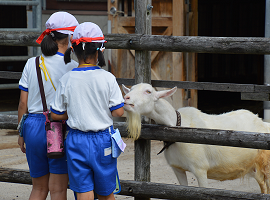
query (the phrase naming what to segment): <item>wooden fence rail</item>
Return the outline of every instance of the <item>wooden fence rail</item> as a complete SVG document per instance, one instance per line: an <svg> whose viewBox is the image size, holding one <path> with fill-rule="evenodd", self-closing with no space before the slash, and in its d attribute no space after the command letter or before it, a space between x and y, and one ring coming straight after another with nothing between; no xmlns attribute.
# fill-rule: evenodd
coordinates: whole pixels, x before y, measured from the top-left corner
<svg viewBox="0 0 270 200"><path fill-rule="evenodd" d="M206 129L198 128L171 127L149 124L143 124L142 127L140 139L179 142L216 145L227 146L241 147L259 149L263 149L270 150L270 133L260 133L228 130ZM128 136L124 122L115 122L114 127L119 129L123 138Z"/></svg>
<svg viewBox="0 0 270 200"><path fill-rule="evenodd" d="M118 194L123 195L144 198L172 199L173 200L210 200L233 200L240 199L263 200L270 199L270 195L249 193L245 192L224 190L219 189L205 188L186 186L167 184L147 182L143 182L126 180L120 180L121 188L121 192ZM30 174L28 170L21 170L5 168L0 168L0 182L8 182L26 184L32 184L32 180Z"/></svg>
<svg viewBox="0 0 270 200"><path fill-rule="evenodd" d="M180 142L192 143L205 144L216 145L229 146L250 148L270 150L270 133L260 133L226 130L205 129L195 128L173 127L162 126L160 125L147 124L143 124L140 139L165 141ZM17 129L17 115L8 115L0 114L0 128L5 129ZM115 122L114 127L119 129L121 133L122 137L128 137L128 134L126 130L126 126L124 122Z"/></svg>
<svg viewBox="0 0 270 200"><path fill-rule="evenodd" d="M153 87L159 87L172 88L176 86L179 88L186 89L206 90L217 91L235 92L256 93L270 93L270 86L261 85L247 84L243 84L223 83L203 82L180 81L176 81L156 80L151 80L151 83ZM135 84L135 83L134 79L117 78L117 81L119 85L123 84L126 85L131 86Z"/></svg>
<svg viewBox="0 0 270 200"><path fill-rule="evenodd" d="M105 47L109 49L131 49L138 50L159 51L182 52L209 53L236 54L270 54L270 38L258 37L246 38L248 37L212 37L190 36L168 36L154 35L132 34L105 34L105 38L109 42L105 43ZM39 37L40 33L34 32L15 32L0 31L0 45L15 46L40 46L34 41Z"/></svg>
<svg viewBox="0 0 270 200"><path fill-rule="evenodd" d="M223 83L201 82L179 81L154 80L151 80L151 82L152 86L156 87L160 87L171 88L177 86L178 88L187 89L205 90L216 91L234 92L253 93L259 94L260 93L270 93L270 86L261 85L247 84L243 84ZM22 72L16 72L0 71L0 78L7 79L12 79L19 80L21 77ZM120 86L122 84L126 85L131 86L135 84L135 80L133 79L117 78L117 81Z"/></svg>

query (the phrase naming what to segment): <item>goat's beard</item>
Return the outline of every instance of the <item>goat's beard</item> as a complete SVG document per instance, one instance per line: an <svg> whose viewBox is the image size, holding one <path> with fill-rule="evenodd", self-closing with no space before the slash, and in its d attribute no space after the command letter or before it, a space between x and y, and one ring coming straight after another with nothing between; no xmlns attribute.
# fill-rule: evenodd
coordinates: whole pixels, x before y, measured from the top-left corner
<svg viewBox="0 0 270 200"><path fill-rule="evenodd" d="M129 134L128 137L132 138L132 139L136 140L140 137L141 129L141 115L139 113L135 112L128 112L127 110L127 115L128 113L126 120L127 126L127 130Z"/></svg>

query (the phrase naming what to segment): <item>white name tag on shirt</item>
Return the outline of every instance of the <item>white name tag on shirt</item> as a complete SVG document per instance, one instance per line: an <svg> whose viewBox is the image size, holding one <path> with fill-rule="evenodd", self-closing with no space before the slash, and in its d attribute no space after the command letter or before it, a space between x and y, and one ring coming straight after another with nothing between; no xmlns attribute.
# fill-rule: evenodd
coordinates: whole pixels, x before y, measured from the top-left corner
<svg viewBox="0 0 270 200"><path fill-rule="evenodd" d="M105 148L104 151L104 156L107 156L111 154L112 152L112 150L110 146L109 148Z"/></svg>

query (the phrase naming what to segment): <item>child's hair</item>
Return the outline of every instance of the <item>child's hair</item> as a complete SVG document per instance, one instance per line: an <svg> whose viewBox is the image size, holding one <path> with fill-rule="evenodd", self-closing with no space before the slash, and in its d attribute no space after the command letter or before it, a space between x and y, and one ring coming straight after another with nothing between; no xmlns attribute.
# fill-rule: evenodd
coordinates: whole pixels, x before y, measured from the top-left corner
<svg viewBox="0 0 270 200"><path fill-rule="evenodd" d="M42 40L41 45L41 49L42 53L46 56L51 56L55 55L58 51L58 43L57 45L56 41L64 39L68 37L68 34L64 34L56 31L53 31L49 34Z"/></svg>
<svg viewBox="0 0 270 200"><path fill-rule="evenodd" d="M72 45L73 48L78 60L84 60L85 64L87 59L88 58L93 58L98 50L98 64L101 68L102 67L106 65L103 53L100 49L102 47L102 43L92 42L87 42L86 41L85 46L83 51L82 44L83 43L79 43L77 46L74 42ZM66 64L70 62L71 62L70 53L71 55L71 50L72 48L68 48L64 56L64 60Z"/></svg>

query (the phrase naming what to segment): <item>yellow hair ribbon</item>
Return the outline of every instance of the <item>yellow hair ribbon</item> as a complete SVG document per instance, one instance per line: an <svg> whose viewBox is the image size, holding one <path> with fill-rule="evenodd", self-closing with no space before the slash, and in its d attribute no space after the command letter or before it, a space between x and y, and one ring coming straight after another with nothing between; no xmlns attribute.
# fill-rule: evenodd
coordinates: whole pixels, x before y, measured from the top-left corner
<svg viewBox="0 0 270 200"><path fill-rule="evenodd" d="M52 81L48 71L45 65L44 58L42 55L41 58L40 56L42 63L41 61L41 65L40 63L39 66L42 70L44 74L45 79L47 82L47 78L46 73L47 73L50 80L55 91L56 89Z"/></svg>

